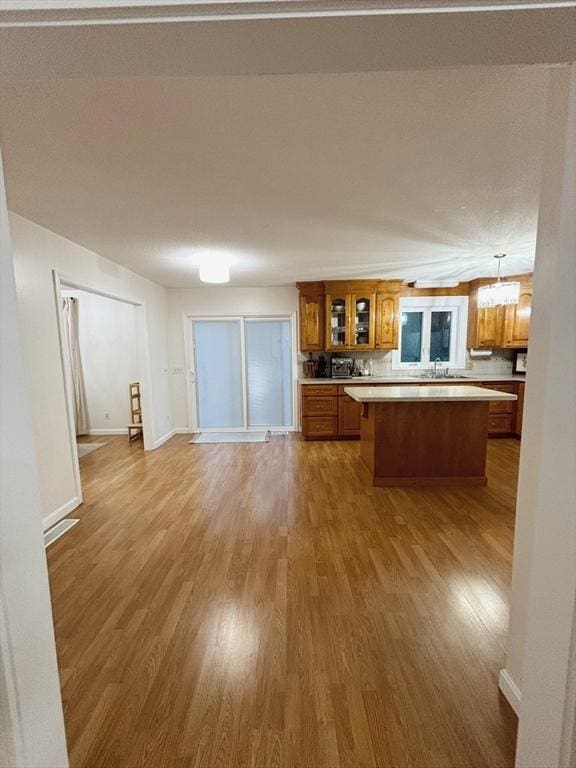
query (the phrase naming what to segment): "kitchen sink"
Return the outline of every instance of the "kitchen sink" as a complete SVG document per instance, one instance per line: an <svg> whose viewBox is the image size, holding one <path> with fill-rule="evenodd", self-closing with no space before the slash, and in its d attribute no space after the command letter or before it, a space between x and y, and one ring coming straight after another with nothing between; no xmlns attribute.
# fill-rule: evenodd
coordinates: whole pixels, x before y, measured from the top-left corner
<svg viewBox="0 0 576 768"><path fill-rule="evenodd" d="M422 380L426 380L433 381L441 379L448 379L465 380L469 378L468 376L459 374L443 374L436 376L431 375L427 374L422 374L417 377Z"/></svg>

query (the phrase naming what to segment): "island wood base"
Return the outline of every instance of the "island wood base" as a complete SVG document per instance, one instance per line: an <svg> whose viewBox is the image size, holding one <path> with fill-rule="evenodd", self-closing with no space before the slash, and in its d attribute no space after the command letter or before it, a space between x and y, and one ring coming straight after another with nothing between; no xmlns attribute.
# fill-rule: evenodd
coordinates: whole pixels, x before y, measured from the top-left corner
<svg viewBox="0 0 576 768"><path fill-rule="evenodd" d="M424 401L420 402L388 402L364 403L361 420L361 438L360 451L362 463L369 472L373 486L423 486L486 485L486 459L489 402L444 402Z"/></svg>

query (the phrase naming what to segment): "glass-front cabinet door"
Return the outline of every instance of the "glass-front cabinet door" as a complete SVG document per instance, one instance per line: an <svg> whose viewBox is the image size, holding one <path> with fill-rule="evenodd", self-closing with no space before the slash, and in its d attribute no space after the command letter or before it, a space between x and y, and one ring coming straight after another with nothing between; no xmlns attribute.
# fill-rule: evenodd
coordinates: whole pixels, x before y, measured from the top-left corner
<svg viewBox="0 0 576 768"><path fill-rule="evenodd" d="M351 295L350 305L352 310L351 339L350 343L351 347L361 349L374 349L375 345L375 294L367 294L365 295Z"/></svg>
<svg viewBox="0 0 576 768"><path fill-rule="evenodd" d="M327 349L344 349L348 347L350 343L349 337L350 335L350 297L346 295L334 295L326 294L327 341Z"/></svg>

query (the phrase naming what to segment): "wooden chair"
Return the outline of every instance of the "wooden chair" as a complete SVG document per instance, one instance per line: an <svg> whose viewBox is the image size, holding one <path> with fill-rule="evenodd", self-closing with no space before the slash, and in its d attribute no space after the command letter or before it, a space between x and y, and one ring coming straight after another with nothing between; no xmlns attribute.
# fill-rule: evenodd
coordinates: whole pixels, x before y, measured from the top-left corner
<svg viewBox="0 0 576 768"><path fill-rule="evenodd" d="M143 436L143 430L141 406L140 382L130 383L129 387L131 411L132 423L127 425L129 441L130 442Z"/></svg>

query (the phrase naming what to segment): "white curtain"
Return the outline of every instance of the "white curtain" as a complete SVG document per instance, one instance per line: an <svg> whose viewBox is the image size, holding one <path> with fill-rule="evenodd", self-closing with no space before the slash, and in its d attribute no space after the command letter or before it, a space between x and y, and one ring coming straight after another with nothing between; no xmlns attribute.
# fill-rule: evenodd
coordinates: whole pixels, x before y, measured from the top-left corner
<svg viewBox="0 0 576 768"><path fill-rule="evenodd" d="M78 306L77 299L66 296L63 300L63 311L65 322L68 351L71 368L75 419L76 435L82 435L87 433L89 428L87 407L79 341Z"/></svg>

